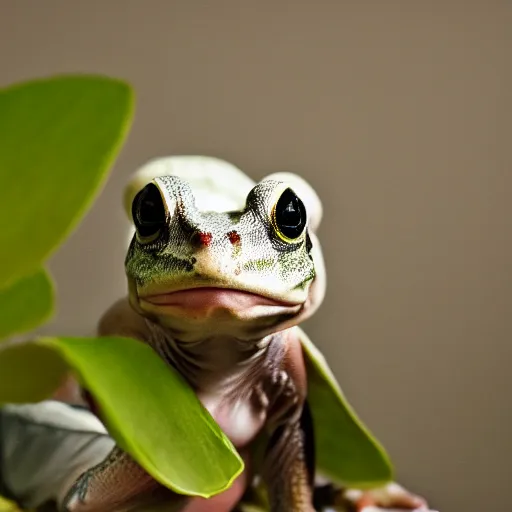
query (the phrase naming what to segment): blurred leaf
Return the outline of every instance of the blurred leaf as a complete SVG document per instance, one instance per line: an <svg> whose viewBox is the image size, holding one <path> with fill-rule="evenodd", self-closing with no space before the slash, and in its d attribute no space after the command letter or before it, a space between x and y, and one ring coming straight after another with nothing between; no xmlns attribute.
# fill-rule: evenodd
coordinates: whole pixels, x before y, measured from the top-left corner
<svg viewBox="0 0 512 512"><path fill-rule="evenodd" d="M95 76L61 76L48 79L31 81L0 90L0 216L2 223L0 234L0 289L23 276L35 272L70 232L81 218L99 190L123 142L131 121L133 100L131 88L121 81Z"/></svg>
<svg viewBox="0 0 512 512"><path fill-rule="evenodd" d="M314 425L316 449L316 463L319 472L336 482L350 487L363 488L377 487L393 480L393 468L387 453L358 417L342 392L324 357L301 329L297 329L302 345L308 380L308 400Z"/></svg>
<svg viewBox="0 0 512 512"><path fill-rule="evenodd" d="M102 338L43 338L37 341L0 350L0 402L34 401L50 395L62 380L64 373L61 357L75 371L98 405L103 420L118 444L135 458L144 469L162 484L182 494L209 497L227 489L243 469L243 462L232 444L200 402L193 390L174 369L163 361L148 345L134 339L106 337ZM19 379L21 375L25 380L23 393L18 391L14 383L9 386L9 381ZM13 357L12 350L19 351ZM6 366L10 372L3 373ZM27 397L32 392L32 400Z"/></svg>
<svg viewBox="0 0 512 512"><path fill-rule="evenodd" d="M20 510L16 505L16 504L0 496L0 512L19 512Z"/></svg>
<svg viewBox="0 0 512 512"><path fill-rule="evenodd" d="M40 269L37 273L20 279L6 288L0 289L0 343L3 338L27 331L36 327L46 320L51 314L53 310L54 298L54 293L52 283L49 276L44 269Z"/></svg>
<svg viewBox="0 0 512 512"><path fill-rule="evenodd" d="M58 353L48 346L31 342L29 343L18 343L0 347L0 405L4 403L28 403L41 401L50 397L63 381L69 369L67 364Z"/></svg>

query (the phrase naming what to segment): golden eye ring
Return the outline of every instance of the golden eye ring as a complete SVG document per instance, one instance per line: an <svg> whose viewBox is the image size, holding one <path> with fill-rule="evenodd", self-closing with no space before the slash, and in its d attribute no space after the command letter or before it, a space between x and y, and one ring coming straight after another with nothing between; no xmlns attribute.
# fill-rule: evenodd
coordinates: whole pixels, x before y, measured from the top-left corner
<svg viewBox="0 0 512 512"><path fill-rule="evenodd" d="M157 186L153 183L148 183L135 197L132 204L132 217L136 230L138 239L142 243L149 243L155 240L160 234L167 221L167 215L165 205L163 199Z"/></svg>

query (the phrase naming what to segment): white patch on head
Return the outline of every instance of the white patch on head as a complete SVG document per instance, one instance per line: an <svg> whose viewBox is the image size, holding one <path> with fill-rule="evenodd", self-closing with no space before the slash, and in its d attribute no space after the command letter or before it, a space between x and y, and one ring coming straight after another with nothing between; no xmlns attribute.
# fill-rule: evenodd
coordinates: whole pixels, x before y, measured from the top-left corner
<svg viewBox="0 0 512 512"><path fill-rule="evenodd" d="M201 211L215 211L219 212L240 210L244 208L247 195L255 184L253 180L235 166L221 159L204 156L184 155L159 158L153 159L136 171L131 177L125 192L125 207L128 213L131 208L131 203L137 192L156 177L167 176L174 176L181 177L189 183L194 196L197 209Z"/></svg>

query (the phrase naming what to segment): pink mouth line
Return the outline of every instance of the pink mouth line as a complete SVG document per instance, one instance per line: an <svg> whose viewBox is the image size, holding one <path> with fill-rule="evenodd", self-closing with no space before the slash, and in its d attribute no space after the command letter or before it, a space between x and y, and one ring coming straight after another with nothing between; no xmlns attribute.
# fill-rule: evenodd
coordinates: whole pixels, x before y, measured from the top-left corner
<svg viewBox="0 0 512 512"><path fill-rule="evenodd" d="M210 308L216 308L243 309L258 306L271 306L290 307L297 306L298 304L276 300L253 293L233 289L209 287L202 287L182 290L166 293L143 296L139 297L143 300L153 305L160 306L174 306L183 307L187 309Z"/></svg>

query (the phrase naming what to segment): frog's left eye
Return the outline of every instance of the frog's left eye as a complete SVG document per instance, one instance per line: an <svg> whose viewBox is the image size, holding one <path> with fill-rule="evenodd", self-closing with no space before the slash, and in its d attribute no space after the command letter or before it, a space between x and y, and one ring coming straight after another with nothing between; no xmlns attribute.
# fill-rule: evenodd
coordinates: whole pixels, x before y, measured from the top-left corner
<svg viewBox="0 0 512 512"><path fill-rule="evenodd" d="M158 234L166 222L166 215L165 208L162 197L157 186L151 183L143 188L135 197L132 204L132 217L139 236L143 238L154 237Z"/></svg>
<svg viewBox="0 0 512 512"><path fill-rule="evenodd" d="M286 241L293 241L301 236L305 229L307 221L307 216L305 207L303 203L289 187L281 195L272 212L272 220L275 227L280 238Z"/></svg>

